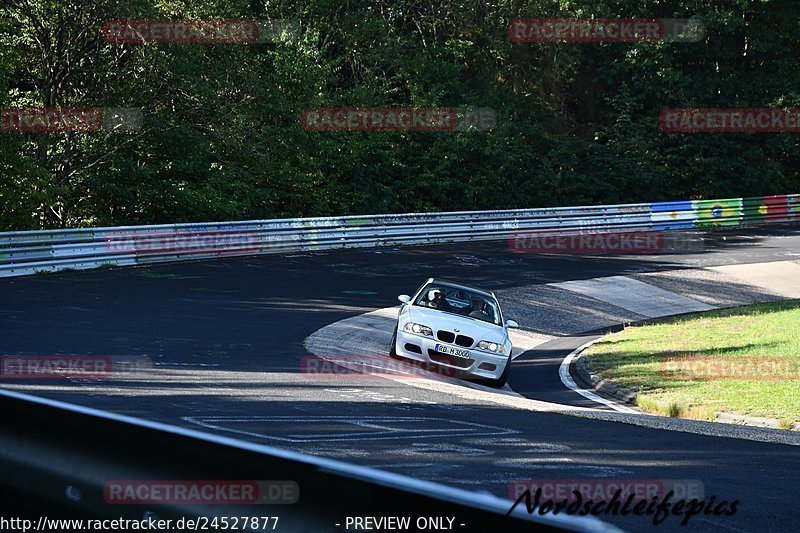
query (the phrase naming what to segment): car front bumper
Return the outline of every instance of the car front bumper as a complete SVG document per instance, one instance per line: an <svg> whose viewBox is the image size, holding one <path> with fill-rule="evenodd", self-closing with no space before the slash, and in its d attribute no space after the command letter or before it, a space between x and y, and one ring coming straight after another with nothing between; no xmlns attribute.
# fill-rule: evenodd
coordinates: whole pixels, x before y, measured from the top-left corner
<svg viewBox="0 0 800 533"><path fill-rule="evenodd" d="M506 343L506 354L493 354L482 350L472 349L440 341L433 338L398 330L396 334L396 351L397 355L414 360L438 365L447 369L457 375L463 374L469 377L474 377L490 379L499 379L509 361L510 343ZM437 344L468 351L469 359L436 352L435 348Z"/></svg>

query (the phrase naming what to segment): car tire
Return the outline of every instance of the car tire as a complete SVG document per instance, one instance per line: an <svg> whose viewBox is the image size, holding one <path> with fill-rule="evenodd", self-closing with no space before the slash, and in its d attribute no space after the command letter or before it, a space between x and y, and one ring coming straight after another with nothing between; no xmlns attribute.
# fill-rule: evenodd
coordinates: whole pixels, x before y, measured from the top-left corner
<svg viewBox="0 0 800 533"><path fill-rule="evenodd" d="M389 354L390 357L395 359L399 359L399 357L397 353L396 352L396 327L395 329L392 336L390 349Z"/></svg>

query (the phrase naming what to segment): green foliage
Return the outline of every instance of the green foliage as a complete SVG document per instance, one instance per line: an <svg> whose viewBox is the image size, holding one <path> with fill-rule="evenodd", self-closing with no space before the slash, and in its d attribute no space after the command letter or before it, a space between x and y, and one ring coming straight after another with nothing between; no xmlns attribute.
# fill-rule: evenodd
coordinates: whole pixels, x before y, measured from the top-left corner
<svg viewBox="0 0 800 533"><path fill-rule="evenodd" d="M794 0L602 0L598 1L538 0L485 2L397 0L128 0L10 0L0 5L0 107L131 107L143 109L143 128L128 133L0 133L0 229L13 229L392 212L508 208L772 194L800 191L798 137L791 134L665 134L657 127L660 111L669 107L800 107L797 21L800 5ZM707 33L698 43L510 43L506 32L512 18L555 17L700 17ZM490 132L431 133L306 132L299 125L303 108L332 107L489 107L497 112L497 126ZM250 44L111 44L102 37L105 21L117 19L292 19L299 27L296 41Z"/></svg>

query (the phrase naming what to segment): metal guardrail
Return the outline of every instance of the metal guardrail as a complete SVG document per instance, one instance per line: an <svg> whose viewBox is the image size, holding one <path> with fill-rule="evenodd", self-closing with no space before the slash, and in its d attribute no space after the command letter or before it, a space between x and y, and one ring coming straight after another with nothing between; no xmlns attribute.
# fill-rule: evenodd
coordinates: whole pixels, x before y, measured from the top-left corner
<svg viewBox="0 0 800 533"><path fill-rule="evenodd" d="M535 209L304 218L227 222L94 228L12 232L0 233L0 277L17 276L57 270L95 268L108 265L125 266L216 257L363 247L373 247L506 239L512 231L567 231L571 232L633 230L671 230L734 226L773 222L800 222L800 193L778 196Z"/></svg>
<svg viewBox="0 0 800 533"><path fill-rule="evenodd" d="M206 526L169 528L173 530L235 529L241 531L331 532L353 531L347 526L347 517L386 516L437 517L448 516L457 521L452 529L465 532L497 530L510 533L518 531L616 533L621 530L594 517L529 513L523 503L510 512L512 502L486 493L478 493L346 463L120 415L13 392L0 390L0 409L3 414L0 437L0 517L16 517L31 521L26 530L74 531L82 528L51 525L55 519L84 519L93 519L140 520L193 520ZM215 485L240 482L263 485L292 485L291 500L272 497L267 489L237 501L214 501L220 496L204 496L199 504L163 491L115 496L109 485L177 485L184 481ZM226 522L235 518L238 525L229 528ZM123 527L124 531L149 527Z"/></svg>

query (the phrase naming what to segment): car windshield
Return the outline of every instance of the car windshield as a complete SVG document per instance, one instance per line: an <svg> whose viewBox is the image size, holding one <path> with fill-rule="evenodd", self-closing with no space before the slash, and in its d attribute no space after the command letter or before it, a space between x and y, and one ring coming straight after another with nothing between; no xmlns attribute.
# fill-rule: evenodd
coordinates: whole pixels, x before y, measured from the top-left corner
<svg viewBox="0 0 800 533"><path fill-rule="evenodd" d="M450 313L468 317L497 325L501 325L499 309L493 298L467 289L444 285L430 284L419 294L414 304L421 307L431 308Z"/></svg>

